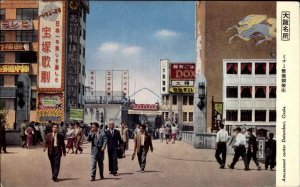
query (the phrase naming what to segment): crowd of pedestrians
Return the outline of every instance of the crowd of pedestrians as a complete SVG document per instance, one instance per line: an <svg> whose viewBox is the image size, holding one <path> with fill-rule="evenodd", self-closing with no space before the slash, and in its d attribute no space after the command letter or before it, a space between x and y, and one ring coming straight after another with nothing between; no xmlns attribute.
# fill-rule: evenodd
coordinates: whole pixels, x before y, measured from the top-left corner
<svg viewBox="0 0 300 187"><path fill-rule="evenodd" d="M257 158L258 146L257 139L254 133L252 128L249 128L246 132L242 132L242 128L238 127L233 130L233 134L230 140L229 139L228 133L224 128L224 124L220 124L219 129L216 136L216 148L215 157L220 166L221 170L225 168L226 159L227 151L227 142L229 142L229 145L233 148L234 152L234 156L232 162L227 166L233 170L236 163L237 163L240 157L241 157L244 163L244 170L246 171L250 170L249 166L252 158L257 168L257 170L261 170L261 167L259 163ZM273 170L275 166L276 154L276 142L277 141L273 140L274 134L270 132L269 136L269 140L266 141L265 152L266 157L265 162L265 169L267 170L270 164L270 169ZM248 137L248 144L247 142L246 133ZM222 155L222 158L219 156Z"/></svg>

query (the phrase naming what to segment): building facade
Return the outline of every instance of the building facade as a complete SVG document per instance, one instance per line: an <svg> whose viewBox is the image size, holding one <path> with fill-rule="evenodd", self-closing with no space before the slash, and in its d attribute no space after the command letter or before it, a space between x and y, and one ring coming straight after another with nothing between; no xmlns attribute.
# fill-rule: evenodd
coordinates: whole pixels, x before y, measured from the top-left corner
<svg viewBox="0 0 300 187"><path fill-rule="evenodd" d="M189 63L169 62L169 60L160 60L161 68L161 87L162 103L160 107L164 121L171 121L177 123L181 129L186 130L192 130L194 114L193 110L194 94L195 66L195 63Z"/></svg>
<svg viewBox="0 0 300 187"><path fill-rule="evenodd" d="M206 93L206 128L208 133L216 128L216 121L220 120L224 122L226 127L229 131L234 127L244 125L258 129L262 128L275 133L276 109L276 34L275 30L276 26L276 2L230 2L196 1L196 74L201 74L205 76L207 82ZM218 115L222 119L216 119Z"/></svg>
<svg viewBox="0 0 300 187"><path fill-rule="evenodd" d="M69 10L77 8L80 15L80 25L78 31L78 45L73 45L71 50L76 50L80 56L76 62L77 69L75 70L77 83L76 88L77 97L76 98L76 107L83 108L84 101L83 97L84 93L85 65L85 54L86 16L89 6L88 2L83 0L57 1L47 1L29 0L27 1L1 1L0 12L1 29L0 36L0 99L5 102L7 113L7 121L8 127L12 128L14 123L19 124L24 120L45 122L49 120L57 122L65 119L65 114L69 105L67 105L68 100L66 96L69 92L67 71L71 66L67 67L70 51L67 50L67 46L70 42L68 37L70 32L66 25L70 25Z"/></svg>

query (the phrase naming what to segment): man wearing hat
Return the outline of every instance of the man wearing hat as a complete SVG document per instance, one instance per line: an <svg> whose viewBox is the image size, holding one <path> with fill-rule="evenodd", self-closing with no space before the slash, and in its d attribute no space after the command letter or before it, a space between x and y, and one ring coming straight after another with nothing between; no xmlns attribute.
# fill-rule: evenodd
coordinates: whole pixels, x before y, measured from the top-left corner
<svg viewBox="0 0 300 187"><path fill-rule="evenodd" d="M228 133L225 129L224 131L224 124L220 124L219 128L221 129L217 132L216 139L216 149L215 158L216 158L218 163L220 164L220 168L223 169L224 169L226 161L226 155L227 149L226 144L228 140ZM222 159L220 158L220 154L222 154Z"/></svg>
<svg viewBox="0 0 300 187"><path fill-rule="evenodd" d="M259 164L258 160L256 156L258 150L256 137L253 134L252 128L249 128L247 131L249 134L250 135L248 143L247 155L248 167L249 165L252 157L254 161L257 166L258 170L262 169L261 168L261 166L259 166Z"/></svg>
<svg viewBox="0 0 300 187"><path fill-rule="evenodd" d="M236 148L233 160L231 164L227 166L233 170L236 163L239 159L240 155L241 156L244 162L246 172L247 170L248 172L249 168L247 161L246 154L246 149L245 147L246 143L246 139L245 135L241 133L241 128L240 127L236 128L237 133L236 140L236 141L233 146L236 146Z"/></svg>

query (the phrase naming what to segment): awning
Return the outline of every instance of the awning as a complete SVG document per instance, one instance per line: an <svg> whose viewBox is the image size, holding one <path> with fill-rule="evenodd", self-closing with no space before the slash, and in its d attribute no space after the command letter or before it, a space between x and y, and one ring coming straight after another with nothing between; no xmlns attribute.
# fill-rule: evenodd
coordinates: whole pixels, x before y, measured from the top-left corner
<svg viewBox="0 0 300 187"><path fill-rule="evenodd" d="M160 111L153 111L139 110L128 110L128 114L144 115L162 115L162 111L158 110Z"/></svg>

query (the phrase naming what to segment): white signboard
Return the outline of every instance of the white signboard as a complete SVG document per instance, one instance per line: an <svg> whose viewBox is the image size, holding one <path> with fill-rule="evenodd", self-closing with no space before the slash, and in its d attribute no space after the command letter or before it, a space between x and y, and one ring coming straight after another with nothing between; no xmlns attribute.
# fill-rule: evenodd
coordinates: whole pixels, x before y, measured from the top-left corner
<svg viewBox="0 0 300 187"><path fill-rule="evenodd" d="M90 96L94 96L95 94L95 90L96 86L95 83L96 85L95 79L96 81L96 76L95 71L90 70L92 71L90 71L89 82L89 86Z"/></svg>
<svg viewBox="0 0 300 187"><path fill-rule="evenodd" d="M39 74L38 87L42 89L58 89L62 88L63 68L62 54L63 46L63 23L63 2L59 1L51 2L53 1L39 1L39 63Z"/></svg>
<svg viewBox="0 0 300 187"><path fill-rule="evenodd" d="M107 98L111 98L112 97L113 87L113 72L110 70L106 70L105 77L105 96L106 94Z"/></svg>
<svg viewBox="0 0 300 187"><path fill-rule="evenodd" d="M128 97L129 93L129 72L127 69L126 71L122 71L122 77L121 84L122 84L121 86L122 90L125 94L125 97Z"/></svg>
<svg viewBox="0 0 300 187"><path fill-rule="evenodd" d="M194 81L187 81L189 80L185 81L176 81L172 80L171 83L172 86L184 86L185 87L190 86L194 86Z"/></svg>

